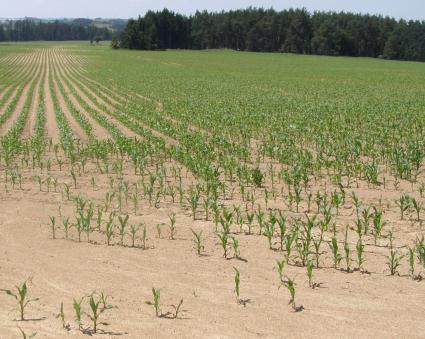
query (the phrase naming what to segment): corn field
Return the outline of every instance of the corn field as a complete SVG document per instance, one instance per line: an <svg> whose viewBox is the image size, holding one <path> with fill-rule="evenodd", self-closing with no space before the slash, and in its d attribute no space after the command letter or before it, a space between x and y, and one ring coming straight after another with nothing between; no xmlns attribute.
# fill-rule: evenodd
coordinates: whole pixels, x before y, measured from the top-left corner
<svg viewBox="0 0 425 339"><path fill-rule="evenodd" d="M90 46L83 43L0 45L0 288L0 337L17 337L24 333L42 338L83 337L87 335L139 337L339 337L420 337L425 329L423 302L425 267L425 173L425 69L422 64L363 59L215 51L178 51L156 52L113 51L103 46ZM336 330L335 321L345 324Z"/></svg>

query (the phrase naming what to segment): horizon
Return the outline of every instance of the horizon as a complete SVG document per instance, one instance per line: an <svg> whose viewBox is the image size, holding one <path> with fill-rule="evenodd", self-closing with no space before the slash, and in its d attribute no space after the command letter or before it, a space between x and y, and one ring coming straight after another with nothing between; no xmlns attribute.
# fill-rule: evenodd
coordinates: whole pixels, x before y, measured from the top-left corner
<svg viewBox="0 0 425 339"><path fill-rule="evenodd" d="M354 4L349 1L327 0L318 2L314 0L288 0L282 5L281 1L273 0L235 0L231 1L217 0L212 4L204 0L199 0L195 6L180 0L171 2L166 0L146 1L141 5L135 0L123 0L118 4L114 3L105 6L106 1L92 0L88 6L85 0L74 0L72 5L65 0L15 0L13 4L0 5L1 19L15 19L34 18L47 20L52 19L76 19L80 18L95 19L129 19L144 15L148 10L159 11L165 8L177 13L187 15L192 15L197 11L217 12L242 9L251 7L268 9L272 8L278 11L293 8L304 8L311 13L316 11L327 12L344 12L367 15L375 15L385 17L391 17L397 19L425 21L425 3L420 0L407 0L401 5L399 1L389 0L378 0L373 3L363 0L358 1Z"/></svg>

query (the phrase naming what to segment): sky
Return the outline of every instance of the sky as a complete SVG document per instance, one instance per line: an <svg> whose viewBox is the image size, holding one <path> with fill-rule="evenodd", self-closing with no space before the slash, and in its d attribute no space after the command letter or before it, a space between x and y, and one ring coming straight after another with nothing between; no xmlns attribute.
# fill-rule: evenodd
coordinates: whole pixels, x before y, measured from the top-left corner
<svg viewBox="0 0 425 339"><path fill-rule="evenodd" d="M0 18L36 17L43 18L60 18L67 17L74 18L78 17L91 18L99 17L108 18L125 18L136 17L140 14L144 14L148 9L157 10L165 8L184 14L190 14L196 11L205 9L215 11L243 8L250 6L268 8L272 7L277 10L304 7L311 11L319 10L346 11L358 13L365 13L387 15L397 18L425 20L425 0L192 0L188 1L178 0L0 0Z"/></svg>

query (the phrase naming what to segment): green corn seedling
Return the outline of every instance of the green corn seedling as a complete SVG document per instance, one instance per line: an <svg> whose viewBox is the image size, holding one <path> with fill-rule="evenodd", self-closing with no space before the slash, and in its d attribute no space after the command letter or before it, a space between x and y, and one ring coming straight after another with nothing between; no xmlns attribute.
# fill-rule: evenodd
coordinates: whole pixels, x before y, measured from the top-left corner
<svg viewBox="0 0 425 339"><path fill-rule="evenodd" d="M418 221L422 220L420 218L420 213L423 208L423 207L420 201L419 201L414 198L411 199L412 206L414 209L416 213L416 220Z"/></svg>
<svg viewBox="0 0 425 339"><path fill-rule="evenodd" d="M201 256L203 251L204 251L204 247L203 242L204 240L202 235L202 231L198 232L198 233L191 229L192 233L194 237L193 244L194 242L194 248L199 256Z"/></svg>
<svg viewBox="0 0 425 339"><path fill-rule="evenodd" d="M285 260L281 260L280 262L278 259L276 267L279 276L279 280L280 284L279 286L284 283L285 282L284 275Z"/></svg>
<svg viewBox="0 0 425 339"><path fill-rule="evenodd" d="M105 230L105 234L107 242L107 245L110 246L112 237L114 233L113 215L113 213L110 213L109 219L107 223L106 224Z"/></svg>
<svg viewBox="0 0 425 339"><path fill-rule="evenodd" d="M286 281L284 285L288 290L290 294L290 299L288 303L288 305L291 305L294 311L296 311L298 310L296 306L295 300L296 292L296 288L295 282L294 280L289 278L290 277L286 277Z"/></svg>
<svg viewBox="0 0 425 339"><path fill-rule="evenodd" d="M105 305L101 306L101 305L105 299L102 300L102 298L95 299L94 294L92 294L89 299L89 304L91 312L91 314L88 314L88 316L92 322L93 324L93 332L97 334L97 326L99 321L99 317L107 310L111 309L114 307L111 305Z"/></svg>
<svg viewBox="0 0 425 339"><path fill-rule="evenodd" d="M268 222L264 223L264 234L267 238L268 239L269 249L271 250L273 249L272 242L275 230L275 223L273 222Z"/></svg>
<svg viewBox="0 0 425 339"><path fill-rule="evenodd" d="M310 259L308 260L307 261L307 275L309 283L309 287L312 288L316 287L314 286L316 285L312 282L313 274L313 263Z"/></svg>
<svg viewBox="0 0 425 339"><path fill-rule="evenodd" d="M1 291L14 298L17 302L20 316L19 320L24 322L25 318L25 311L27 306L31 303L35 302L39 300L39 298L31 299L29 298L28 293L28 286L30 281L31 283L31 279L28 279L19 285L15 286L16 293L11 290L5 289L1 289L0 292Z"/></svg>
<svg viewBox="0 0 425 339"><path fill-rule="evenodd" d="M217 232L216 234L219 239L224 253L223 254L223 255L227 260L228 256L228 245L229 233L226 231L222 231L224 232Z"/></svg>
<svg viewBox="0 0 425 339"><path fill-rule="evenodd" d="M160 303L160 290L153 287L152 290L153 300L151 301L146 301L145 303L154 307L156 317L160 317L161 316Z"/></svg>
<svg viewBox="0 0 425 339"><path fill-rule="evenodd" d="M170 235L170 239L173 240L175 239L176 231L177 233L176 224L176 215L175 213L171 213L169 216L170 222L169 227Z"/></svg>
<svg viewBox="0 0 425 339"><path fill-rule="evenodd" d="M56 218L53 216L48 217L50 218L50 226L52 233L52 239L56 239Z"/></svg>
<svg viewBox="0 0 425 339"><path fill-rule="evenodd" d="M283 251L284 247L284 246L286 231L287 226L286 225L286 218L280 213L279 213L280 215L277 221L279 228L280 246L280 250Z"/></svg>
<svg viewBox="0 0 425 339"><path fill-rule="evenodd" d="M69 236L69 231L71 227L71 223L69 221L69 217L62 217L62 224L64 229L65 235L65 239L68 240Z"/></svg>
<svg viewBox="0 0 425 339"><path fill-rule="evenodd" d="M235 287L234 291L236 296L236 300L239 305L240 303L240 273L238 269L234 267L233 267L235 271L235 276L234 280L235 282Z"/></svg>
<svg viewBox="0 0 425 339"><path fill-rule="evenodd" d="M285 241L286 259L286 263L289 264L289 260L291 256L292 248L292 246L297 236L297 232L295 229L291 231L293 232L287 233L287 235L285 237Z"/></svg>
<svg viewBox="0 0 425 339"><path fill-rule="evenodd" d="M411 277L414 277L415 271L415 253L413 248L409 247L408 249L409 253L408 259L409 267L409 272Z"/></svg>
<svg viewBox="0 0 425 339"><path fill-rule="evenodd" d="M238 239L237 239L234 237L232 237L232 245L234 253L234 257L237 259L239 259L241 258L240 255L239 243Z"/></svg>
<svg viewBox="0 0 425 339"><path fill-rule="evenodd" d="M126 216L118 216L119 224L119 225L120 245L123 246L124 244L124 238L126 234L126 230L129 218L129 215L124 215Z"/></svg>
<svg viewBox="0 0 425 339"><path fill-rule="evenodd" d="M404 216L405 212L409 209L411 201L411 199L408 195L404 194L396 202L396 203L399 207L400 211L401 220L404 220Z"/></svg>
<svg viewBox="0 0 425 339"><path fill-rule="evenodd" d="M382 211L378 211L376 208L375 211L373 218L374 232L374 242L376 246L377 241L381 236L382 230L384 226L386 223L382 221Z"/></svg>
<svg viewBox="0 0 425 339"><path fill-rule="evenodd" d="M73 299L73 307L75 314L75 320L77 323L79 330L81 330L82 324L82 316L83 312L82 310L82 306L83 300L86 298L82 297L78 302L76 299Z"/></svg>
<svg viewBox="0 0 425 339"><path fill-rule="evenodd" d="M335 270L342 259L342 257L339 253L339 251L338 242L336 237L335 234L332 238L330 244L329 242L329 246L331 250L333 255L334 266Z"/></svg>
<svg viewBox="0 0 425 339"><path fill-rule="evenodd" d="M362 240L360 237L356 245L357 257L357 268L360 272L362 270L362 266L365 261L364 254L364 250L365 246L362 242Z"/></svg>
<svg viewBox="0 0 425 339"><path fill-rule="evenodd" d="M388 257L387 255L387 264L391 275L395 275L397 272L397 270L400 265L402 257L399 253L394 247L393 243L394 239L392 231L390 231L389 234L389 245L390 253Z"/></svg>
<svg viewBox="0 0 425 339"><path fill-rule="evenodd" d="M350 264L351 260L350 255L350 247L348 241L348 233L349 227L347 226L345 231L344 246L345 257L346 267L347 272L350 272Z"/></svg>
<svg viewBox="0 0 425 339"><path fill-rule="evenodd" d="M148 247L146 247L147 233L147 229L145 224L142 224L142 239L141 237L142 243L142 247L144 250Z"/></svg>
<svg viewBox="0 0 425 339"><path fill-rule="evenodd" d="M255 214L253 213L249 213L248 211L247 216L248 231L248 235L251 235L252 233L252 227Z"/></svg>

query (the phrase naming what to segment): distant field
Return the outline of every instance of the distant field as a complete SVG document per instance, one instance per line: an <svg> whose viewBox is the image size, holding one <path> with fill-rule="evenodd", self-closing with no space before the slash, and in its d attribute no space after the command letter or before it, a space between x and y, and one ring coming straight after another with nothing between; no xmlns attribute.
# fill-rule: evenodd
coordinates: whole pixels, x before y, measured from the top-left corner
<svg viewBox="0 0 425 339"><path fill-rule="evenodd" d="M83 310L90 314L90 293L96 301L104 291L115 308L102 310L97 331L105 336L130 338L153 337L221 338L280 337L420 337L423 332L425 257L423 222L425 218L425 64L360 58L345 58L238 52L225 50L148 52L113 50L106 43L95 46L83 42L0 44L0 289L8 289L32 277L28 293L41 299L28 305L25 322L15 321L19 316L14 298L0 293L0 338L19 337L18 325L28 334L37 332L37 338L83 337L94 332L94 322L84 313L80 329L75 319L73 301L84 297ZM152 299L152 287L162 290L157 318L154 307L144 302ZM63 301L64 309L66 330L56 316ZM172 317L181 298L183 302L176 320ZM240 274L240 294L235 282L237 270Z"/></svg>

